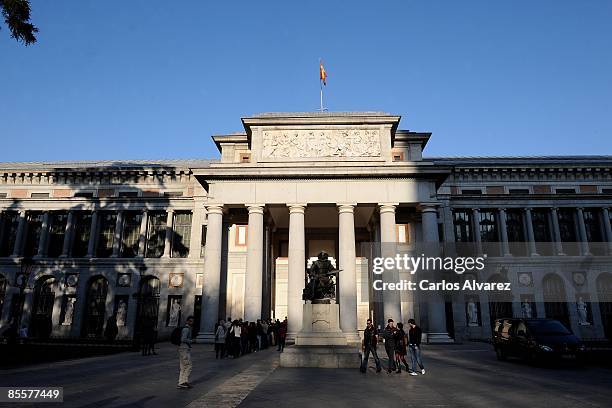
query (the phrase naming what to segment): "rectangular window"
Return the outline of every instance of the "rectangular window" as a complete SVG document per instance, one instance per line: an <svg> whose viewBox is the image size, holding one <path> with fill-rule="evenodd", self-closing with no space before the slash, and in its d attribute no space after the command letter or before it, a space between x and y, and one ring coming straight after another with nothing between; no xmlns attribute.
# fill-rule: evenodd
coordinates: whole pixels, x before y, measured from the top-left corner
<svg viewBox="0 0 612 408"><path fill-rule="evenodd" d="M146 257L151 258L158 258L162 256L164 251L166 230L167 214L164 210L163 212L153 212L149 214L147 230L147 244L145 254Z"/></svg>
<svg viewBox="0 0 612 408"><path fill-rule="evenodd" d="M130 211L124 212L121 244L120 257L125 258L132 258L137 256L139 248L140 229L142 218L142 213Z"/></svg>
<svg viewBox="0 0 612 408"><path fill-rule="evenodd" d="M558 194L575 194L576 192L577 191L573 188L558 188L554 191Z"/></svg>
<svg viewBox="0 0 612 408"><path fill-rule="evenodd" d="M393 152L392 155L393 156L392 158L394 162L397 162L404 161L404 153L402 152Z"/></svg>
<svg viewBox="0 0 612 408"><path fill-rule="evenodd" d="M11 255L13 251L20 217L18 212L12 211L7 212L2 212L0 215L0 257L7 257Z"/></svg>
<svg viewBox="0 0 612 408"><path fill-rule="evenodd" d="M577 212L572 208L560 208L558 211L558 220L561 240L563 244L563 251L569 255L578 255L579 251L579 245L577 241L576 221L575 217Z"/></svg>
<svg viewBox="0 0 612 408"><path fill-rule="evenodd" d="M251 160L251 154L249 153L241 153L240 156L240 163L249 163Z"/></svg>
<svg viewBox="0 0 612 408"><path fill-rule="evenodd" d="M202 259L205 255L206 239L207 226L206 225L202 225L201 228L201 241L200 256Z"/></svg>
<svg viewBox="0 0 612 408"><path fill-rule="evenodd" d="M497 210L481 209L479 212L479 231L483 252L491 256L499 256L500 254L498 225L497 220Z"/></svg>
<svg viewBox="0 0 612 408"><path fill-rule="evenodd" d="M396 237L397 243L408 243L409 241L409 233L408 224L396 224Z"/></svg>
<svg viewBox="0 0 612 408"><path fill-rule="evenodd" d="M453 219L455 238L455 242L464 243L471 242L473 241L472 230L472 215L470 210L453 210Z"/></svg>
<svg viewBox="0 0 612 408"><path fill-rule="evenodd" d="M31 193L31 198L39 198L37 199L45 198L49 198L49 193Z"/></svg>
<svg viewBox="0 0 612 408"><path fill-rule="evenodd" d="M523 189L509 189L509 194L512 195L523 195L528 194L530 193L529 189L525 188Z"/></svg>
<svg viewBox="0 0 612 408"><path fill-rule="evenodd" d="M74 218L74 235L72 247L72 257L83 257L87 256L89 240L91 231L91 219L92 215L90 212L80 211L76 211Z"/></svg>
<svg viewBox="0 0 612 408"><path fill-rule="evenodd" d="M175 212L174 214L171 256L174 258L182 258L187 257L189 253L192 216L191 212Z"/></svg>
<svg viewBox="0 0 612 408"><path fill-rule="evenodd" d="M482 190L478 189L462 189L461 192L462 195L480 195L482 194Z"/></svg>
<svg viewBox="0 0 612 408"><path fill-rule="evenodd" d="M47 252L49 257L53 258L61 256L62 254L67 222L68 214L64 212L51 212L49 215L48 249Z"/></svg>
<svg viewBox="0 0 612 408"><path fill-rule="evenodd" d="M537 252L541 255L552 255L553 252L551 231L549 225L549 211L546 209L534 209L532 212L532 225L534 233L534 238L536 245Z"/></svg>
<svg viewBox="0 0 612 408"><path fill-rule="evenodd" d="M511 209L506 212L506 221L508 240L510 252L512 255L519 256L523 256L527 253L525 226L524 226L522 210L516 209Z"/></svg>
<svg viewBox="0 0 612 408"><path fill-rule="evenodd" d="M76 192L74 195L75 198L92 198L94 197L94 193L92 192Z"/></svg>
<svg viewBox="0 0 612 408"><path fill-rule="evenodd" d="M238 246L246 246L247 244L248 232L248 226L246 225L236 225L236 229L235 231L236 235L235 240L235 245Z"/></svg>
<svg viewBox="0 0 612 408"><path fill-rule="evenodd" d="M605 233L603 230L603 225L600 221L600 210L595 208L585 208L583 211L585 228L587 241L591 243L589 251L595 255L605 255L605 247L601 244L604 240Z"/></svg>
<svg viewBox="0 0 612 408"><path fill-rule="evenodd" d="M114 236L115 231L117 214L110 212L99 212L99 220L96 248L96 257L102 258L111 256L113 252Z"/></svg>
<svg viewBox="0 0 612 408"><path fill-rule="evenodd" d="M38 247L41 235L42 230L43 214L42 212L28 212L26 216L27 223L26 226L26 237L24 251L24 256L31 257L37 255L38 251Z"/></svg>
<svg viewBox="0 0 612 408"><path fill-rule="evenodd" d="M169 191L163 193L164 197L181 197L183 196L183 192L181 191Z"/></svg>
<svg viewBox="0 0 612 408"><path fill-rule="evenodd" d="M603 194L612 194L612 188L603 188L602 191Z"/></svg>
<svg viewBox="0 0 612 408"><path fill-rule="evenodd" d="M7 197L7 193L2 192L4 193L0 193L0 199L8 198Z"/></svg>
<svg viewBox="0 0 612 408"><path fill-rule="evenodd" d="M121 191L118 193L118 197L121 198L131 198L138 197L138 192L136 191Z"/></svg>

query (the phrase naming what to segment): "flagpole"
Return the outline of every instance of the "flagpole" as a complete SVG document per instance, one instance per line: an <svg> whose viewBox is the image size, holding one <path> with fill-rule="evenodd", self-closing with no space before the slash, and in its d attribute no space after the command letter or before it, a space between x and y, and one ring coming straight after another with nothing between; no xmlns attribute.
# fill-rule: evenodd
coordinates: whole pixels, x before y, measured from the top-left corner
<svg viewBox="0 0 612 408"><path fill-rule="evenodd" d="M320 110L322 113L324 109L323 106L323 87L321 79L320 82Z"/></svg>

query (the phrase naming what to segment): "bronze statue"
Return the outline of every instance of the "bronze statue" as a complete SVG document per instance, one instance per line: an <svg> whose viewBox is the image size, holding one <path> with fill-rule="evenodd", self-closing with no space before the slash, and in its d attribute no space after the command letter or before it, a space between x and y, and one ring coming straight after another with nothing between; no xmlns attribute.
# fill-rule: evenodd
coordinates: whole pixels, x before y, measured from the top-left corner
<svg viewBox="0 0 612 408"><path fill-rule="evenodd" d="M334 277L340 270L336 269L328 258L328 253L322 252L318 254L318 259L313 263L308 271L309 280L303 292L303 300L317 301L324 300L329 300L335 298L336 292Z"/></svg>

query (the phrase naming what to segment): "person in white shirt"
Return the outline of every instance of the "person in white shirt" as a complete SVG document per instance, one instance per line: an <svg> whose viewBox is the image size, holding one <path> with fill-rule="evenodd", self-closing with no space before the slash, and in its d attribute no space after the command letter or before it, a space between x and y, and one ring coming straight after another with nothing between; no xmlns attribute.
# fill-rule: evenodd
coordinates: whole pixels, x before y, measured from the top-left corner
<svg viewBox="0 0 612 408"><path fill-rule="evenodd" d="M193 316L187 316L186 323L181 332L181 342L178 348L180 370L177 388L182 389L192 388L192 386L189 382L189 377L192 370L191 348L192 346L192 328L194 321Z"/></svg>

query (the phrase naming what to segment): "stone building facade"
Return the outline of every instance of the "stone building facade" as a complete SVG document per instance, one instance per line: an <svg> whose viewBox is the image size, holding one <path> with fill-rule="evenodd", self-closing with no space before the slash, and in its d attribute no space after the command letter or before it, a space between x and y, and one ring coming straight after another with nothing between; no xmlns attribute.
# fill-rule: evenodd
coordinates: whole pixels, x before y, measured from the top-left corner
<svg viewBox="0 0 612 408"><path fill-rule="evenodd" d="M217 318L289 318L289 336L300 330L305 267L321 251L326 251L342 271L338 284L341 328L348 338L355 338L370 315L380 324L389 317L401 322L416 316L432 339L489 338L492 318L525 315L559 318L583 338L612 338L612 234L609 208L612 203L612 157L427 158L422 154L431 134L397 129L401 117L377 112L351 113L274 113L242 118L245 132L212 136L221 154L218 160L25 163L0 163L0 332L14 322L29 329L30 337L102 338L109 316L118 320L119 338L130 339L152 325L163 339L188 315L195 314L199 341L210 341ZM513 292L497 298L484 294L446 294L423 302L408 293L373 293L370 266L373 255L366 243L416 244L421 243L468 244L501 266L472 277L481 282L511 282Z"/></svg>

